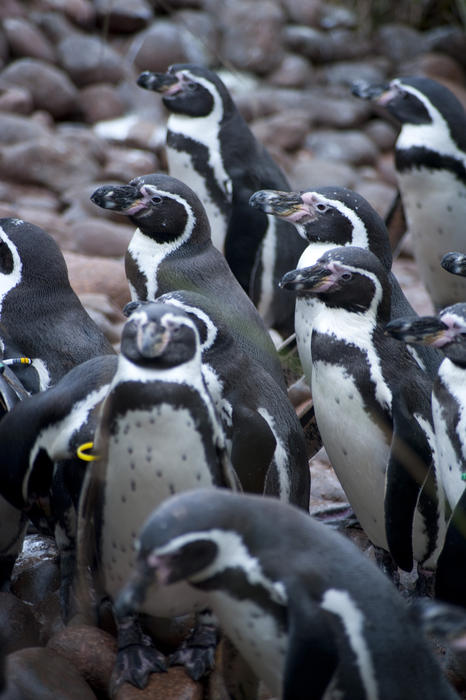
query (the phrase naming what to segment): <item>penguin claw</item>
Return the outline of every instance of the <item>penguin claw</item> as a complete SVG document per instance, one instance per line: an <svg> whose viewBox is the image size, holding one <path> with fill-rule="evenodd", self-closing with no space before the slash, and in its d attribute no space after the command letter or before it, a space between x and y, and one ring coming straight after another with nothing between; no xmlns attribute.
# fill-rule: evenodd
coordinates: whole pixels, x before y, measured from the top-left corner
<svg viewBox="0 0 466 700"><path fill-rule="evenodd" d="M116 663L112 674L111 685L111 695L113 696L121 685L126 682L140 689L145 688L151 673L167 672L167 663L164 655L153 646L133 644L118 651Z"/></svg>
<svg viewBox="0 0 466 700"><path fill-rule="evenodd" d="M201 627L194 629L187 639L183 643L178 650L170 655L168 659L170 666L177 665L182 665L192 680L197 681L204 675L213 669L215 664L215 652L217 644L217 637L216 628L211 625L202 625Z"/></svg>

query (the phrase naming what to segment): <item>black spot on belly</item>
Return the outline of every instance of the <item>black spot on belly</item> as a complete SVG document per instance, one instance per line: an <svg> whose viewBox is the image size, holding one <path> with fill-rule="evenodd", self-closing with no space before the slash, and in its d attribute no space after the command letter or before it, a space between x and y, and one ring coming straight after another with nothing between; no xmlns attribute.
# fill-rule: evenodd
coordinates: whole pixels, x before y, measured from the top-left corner
<svg viewBox="0 0 466 700"><path fill-rule="evenodd" d="M199 473L196 474L196 478L199 482L201 479L201 474Z"/></svg>
<svg viewBox="0 0 466 700"><path fill-rule="evenodd" d="M156 472L156 476L160 478L161 478L163 474L162 470L157 470Z"/></svg>
<svg viewBox="0 0 466 700"><path fill-rule="evenodd" d="M335 399L336 404L340 404L340 400L337 396Z"/></svg>
<svg viewBox="0 0 466 700"><path fill-rule="evenodd" d="M126 503L126 499L127 500L125 495L123 493L121 496L121 501L122 503Z"/></svg>
<svg viewBox="0 0 466 700"><path fill-rule="evenodd" d="M136 491L136 482L133 480L131 480L131 489L133 492Z"/></svg>
<svg viewBox="0 0 466 700"><path fill-rule="evenodd" d="M453 212L453 207L451 205L447 205L447 211L451 212L452 210Z"/></svg>
<svg viewBox="0 0 466 700"><path fill-rule="evenodd" d="M182 454L181 459L183 460L181 461L185 461L187 460L187 456L186 454Z"/></svg>
<svg viewBox="0 0 466 700"><path fill-rule="evenodd" d="M171 494L174 494L175 492L175 488L173 484L169 484L169 490Z"/></svg>
<svg viewBox="0 0 466 700"><path fill-rule="evenodd" d="M452 471L452 467L450 464L449 469L449 471Z"/></svg>
<svg viewBox="0 0 466 700"><path fill-rule="evenodd" d="M346 456L348 455L348 453L346 449L344 448L342 448L343 455Z"/></svg>
<svg viewBox="0 0 466 700"><path fill-rule="evenodd" d="M127 450L128 454L133 454L133 449L132 447L128 447Z"/></svg>

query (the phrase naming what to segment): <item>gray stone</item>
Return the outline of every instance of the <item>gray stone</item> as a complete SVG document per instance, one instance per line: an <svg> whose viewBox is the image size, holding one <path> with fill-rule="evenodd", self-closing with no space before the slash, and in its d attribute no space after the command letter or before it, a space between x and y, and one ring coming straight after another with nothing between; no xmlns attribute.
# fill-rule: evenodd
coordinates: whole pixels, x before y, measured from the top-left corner
<svg viewBox="0 0 466 700"><path fill-rule="evenodd" d="M71 225L71 240L66 249L87 255L115 258L120 258L125 254L130 240L134 232L134 226L122 222L119 224L95 217L79 220Z"/></svg>
<svg viewBox="0 0 466 700"><path fill-rule="evenodd" d="M108 180L104 181L99 179L98 181L84 182L78 183L63 191L61 195L61 201L65 209L63 213L63 218L66 222L71 224L79 221L84 218L95 217L101 218L121 224L124 219L121 215L111 211L103 209L95 205L90 198L93 192L100 186L104 184L109 184ZM119 181L115 179L115 183Z"/></svg>
<svg viewBox="0 0 466 700"><path fill-rule="evenodd" d="M309 189L329 185L343 186L351 188L354 187L358 179L357 175L352 167L345 163L333 161L314 156L308 151L302 151L299 152L293 163L292 168L287 171L292 189Z"/></svg>
<svg viewBox="0 0 466 700"><path fill-rule="evenodd" d="M426 41L424 35L415 29L406 25L393 23L381 26L374 35L374 47L377 52L389 58L395 67L404 61L411 59L426 50Z"/></svg>
<svg viewBox="0 0 466 700"><path fill-rule="evenodd" d="M129 288L125 274L123 261L112 260L99 257L87 256L71 252L64 251L71 285L77 294L97 293L106 295L118 308L122 309L130 300Z"/></svg>
<svg viewBox="0 0 466 700"><path fill-rule="evenodd" d="M363 180L358 183L357 188L358 193L366 199L382 218L385 218L391 207L397 192L397 188L393 185L375 180Z"/></svg>
<svg viewBox="0 0 466 700"><path fill-rule="evenodd" d="M170 20L159 20L151 25L148 29L135 35L128 52L128 57L140 71L147 70L164 73L171 63L187 62L189 58L178 26Z"/></svg>
<svg viewBox="0 0 466 700"><path fill-rule="evenodd" d="M303 146L307 134L310 128L309 118L306 112L295 110L286 110L270 117L266 117L253 123L252 130L258 140L268 146L273 145L288 151L293 151Z"/></svg>
<svg viewBox="0 0 466 700"><path fill-rule="evenodd" d="M32 96L35 109L46 110L55 118L62 118L77 111L77 90L63 71L40 60L31 58L23 58L10 63L0 74L0 87L21 87L27 89Z"/></svg>
<svg viewBox="0 0 466 700"><path fill-rule="evenodd" d="M424 33L425 47L425 51L433 51L447 54L455 59L466 69L466 53L465 49L466 35L464 29L454 25L444 25L446 26L437 27L429 31Z"/></svg>
<svg viewBox="0 0 466 700"><path fill-rule="evenodd" d="M96 83L118 83L125 75L125 67L123 59L108 43L95 36L89 36L71 35L62 40L58 46L58 54L61 65L76 85L80 87Z"/></svg>
<svg viewBox="0 0 466 700"><path fill-rule="evenodd" d="M325 31L310 27L289 24L284 28L283 37L285 47L292 51L303 55L317 63L325 63L331 61L339 61L360 58L366 56L372 47L369 40L361 37L351 30L343 29L337 29L330 31Z"/></svg>
<svg viewBox="0 0 466 700"><path fill-rule="evenodd" d="M400 68L399 75L423 75L440 81L445 80L454 82L464 86L466 79L465 70L455 58L438 52L427 52L419 55L413 59L404 63ZM466 47L466 38L465 40L465 49Z"/></svg>
<svg viewBox="0 0 466 700"><path fill-rule="evenodd" d="M198 10L182 9L172 15L172 18L180 30L180 34L184 50L188 56L190 62L194 62L202 65L212 65L216 64L218 60L220 39L220 32L212 14Z"/></svg>
<svg viewBox="0 0 466 700"><path fill-rule="evenodd" d="M23 4L20 0L3 0L0 4L0 20L11 17L25 17L26 13L26 9Z"/></svg>
<svg viewBox="0 0 466 700"><path fill-rule="evenodd" d="M0 592L0 626L2 633L2 641L5 646L2 652L7 654L26 647L35 646L40 643L40 626L35 618L31 607L12 593Z"/></svg>
<svg viewBox="0 0 466 700"><path fill-rule="evenodd" d="M38 27L25 19L12 17L8 18L3 21L3 30L6 36L11 54L18 57L31 57L46 61L53 63L55 60L55 52L51 43Z"/></svg>
<svg viewBox="0 0 466 700"><path fill-rule="evenodd" d="M15 690L23 700L58 700L95 700L95 696L76 668L69 661L52 649L37 647L33 647L26 649L22 649L6 656L6 676L9 690Z"/></svg>
<svg viewBox="0 0 466 700"><path fill-rule="evenodd" d="M49 131L36 121L30 119L19 115L3 114L0 114L0 145L20 144L29 141L41 138L45 138L49 135Z"/></svg>
<svg viewBox="0 0 466 700"><path fill-rule="evenodd" d="M140 30L148 24L153 18L153 13L151 5L145 0L117 0L94 0L94 4L98 21L106 27L110 32L123 33L132 33Z"/></svg>
<svg viewBox="0 0 466 700"><path fill-rule="evenodd" d="M268 76L268 82L276 87L285 88L301 88L307 86L313 81L315 74L313 68L307 59L296 54L288 53L284 55L282 62L279 67Z"/></svg>
<svg viewBox="0 0 466 700"><path fill-rule="evenodd" d="M389 151L393 150L398 134L398 130L390 123L382 119L374 118L367 123L364 128L364 132L370 137L381 151Z"/></svg>
<svg viewBox="0 0 466 700"><path fill-rule="evenodd" d="M58 0L58 6L67 18L71 20L71 22L85 29L93 29L96 17L93 0ZM52 0L51 5L52 9L57 7L57 0Z"/></svg>
<svg viewBox="0 0 466 700"><path fill-rule="evenodd" d="M93 84L86 87L81 90L79 96L80 105L84 121L91 124L95 123L102 120L112 119L121 116L125 110L125 106L114 85L105 84Z"/></svg>
<svg viewBox="0 0 466 700"><path fill-rule="evenodd" d="M389 68L388 62L382 57L378 59L361 61L339 61L323 66L321 70L321 78L325 84L331 85L336 84L351 86L354 81L361 80L371 83L381 83L386 79Z"/></svg>
<svg viewBox="0 0 466 700"><path fill-rule="evenodd" d="M9 112L17 114L30 114L33 109L33 100L29 91L23 88L17 87L13 87L0 90L0 112Z"/></svg>
<svg viewBox="0 0 466 700"><path fill-rule="evenodd" d="M325 159L334 160L339 162L343 161L352 165L374 164L377 158L378 150L373 141L367 136L361 132L354 130L338 131L324 129L314 132L307 137L306 142L306 147L316 156Z"/></svg>
<svg viewBox="0 0 466 700"><path fill-rule="evenodd" d="M327 2L323 4L320 20L320 26L325 29L348 28L353 28L357 26L358 20L355 12L351 9L342 5Z"/></svg>
<svg viewBox="0 0 466 700"><path fill-rule="evenodd" d="M309 104L308 111L311 122L315 125L320 125L342 129L347 129L358 127L366 121L371 113L371 107L369 103L351 96L346 89L343 94L337 91L333 92L323 89L319 90L313 89L308 91L307 97Z"/></svg>
<svg viewBox="0 0 466 700"><path fill-rule="evenodd" d="M321 0L281 0L288 18L292 22L300 25L319 26L321 18L325 5Z"/></svg>
<svg viewBox="0 0 466 700"><path fill-rule="evenodd" d="M106 150L107 161L102 171L102 178L112 181L116 179L126 182L144 173L153 173L160 169L159 163L155 154L143 149L138 149L109 145Z"/></svg>
<svg viewBox="0 0 466 700"><path fill-rule="evenodd" d="M107 158L106 151L106 143L98 137L92 130L87 129L80 123L65 123L58 124L55 130L55 135L80 148L85 156L91 160L94 160L101 165L105 163Z"/></svg>
<svg viewBox="0 0 466 700"><path fill-rule="evenodd" d="M57 44L67 36L79 34L79 31L74 24L61 13L52 11L34 11L30 13L30 17L34 24L41 29L44 34L54 45Z"/></svg>
<svg viewBox="0 0 466 700"><path fill-rule="evenodd" d="M256 0L255 4L243 0L238 1L221 7L223 28L222 49L222 56L235 67L241 70L249 70L262 75L269 73L279 66L283 57L281 34L284 24L284 15L279 5L271 0Z"/></svg>

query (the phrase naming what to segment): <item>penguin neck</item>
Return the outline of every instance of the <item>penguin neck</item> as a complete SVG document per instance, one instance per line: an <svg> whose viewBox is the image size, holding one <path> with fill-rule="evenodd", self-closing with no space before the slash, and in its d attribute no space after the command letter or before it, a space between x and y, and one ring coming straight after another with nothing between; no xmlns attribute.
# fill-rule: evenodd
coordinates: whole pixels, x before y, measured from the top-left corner
<svg viewBox="0 0 466 700"><path fill-rule="evenodd" d="M432 123L426 124L403 124L396 143L396 152L419 148L439 154L443 156L449 156L461 162L466 168L466 153L460 149L452 138L448 124L438 112L435 112Z"/></svg>

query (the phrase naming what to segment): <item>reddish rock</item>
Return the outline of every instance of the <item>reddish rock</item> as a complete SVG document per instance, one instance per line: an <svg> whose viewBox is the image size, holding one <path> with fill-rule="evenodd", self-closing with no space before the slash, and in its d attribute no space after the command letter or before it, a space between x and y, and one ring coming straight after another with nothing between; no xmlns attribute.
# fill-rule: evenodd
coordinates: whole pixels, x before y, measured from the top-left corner
<svg viewBox="0 0 466 700"><path fill-rule="evenodd" d="M124 77L126 71L123 59L110 45L96 36L70 35L61 41L58 47L58 54L61 65L76 85L80 87L96 83L116 83Z"/></svg>
<svg viewBox="0 0 466 700"><path fill-rule="evenodd" d="M98 257L91 257L69 252L64 252L65 258L68 268L69 277L71 285L77 294L92 292L104 294L119 308L123 308L130 299L129 289L125 274L123 261L109 260Z"/></svg>
<svg viewBox="0 0 466 700"><path fill-rule="evenodd" d="M140 71L149 70L156 72L165 72L168 66L173 63L188 62L188 57L179 28L175 23L169 20L157 20L146 30L136 35L131 44L129 50L129 55L134 56L134 64Z"/></svg>
<svg viewBox="0 0 466 700"><path fill-rule="evenodd" d="M12 87L0 90L0 112L11 112L17 114L30 114L33 109L33 102L32 97L29 91L23 88Z"/></svg>
<svg viewBox="0 0 466 700"><path fill-rule="evenodd" d="M49 640L47 647L54 650L71 662L91 687L97 691L104 691L108 689L112 672L116 658L117 646L115 638L99 628L88 625L67 626Z"/></svg>
<svg viewBox="0 0 466 700"><path fill-rule="evenodd" d="M403 74L408 75L424 75L433 79L442 79L450 81L463 85L465 81L465 71L459 62L452 57L441 53L429 52L420 55L411 61L403 64Z"/></svg>
<svg viewBox="0 0 466 700"><path fill-rule="evenodd" d="M303 146L306 136L310 129L309 117L305 111L290 110L281 112L278 114L255 121L252 125L252 130L258 140L267 146L274 145L287 151L293 151Z"/></svg>
<svg viewBox="0 0 466 700"><path fill-rule="evenodd" d="M43 109L47 111L55 118L62 118L76 112L77 106L77 91L66 74L58 68L38 59L28 58L22 58L11 63L0 73L0 87L21 87L29 91L32 97L35 109Z"/></svg>
<svg viewBox="0 0 466 700"><path fill-rule="evenodd" d="M287 53L283 58L282 62L279 67L268 76L268 82L276 87L289 88L301 88L306 86L312 82L314 78L314 72L312 67L307 59L296 54Z"/></svg>
<svg viewBox="0 0 466 700"><path fill-rule="evenodd" d="M28 141L33 140L50 135L49 130L45 128L38 122L20 115L14 114L0 114L0 145L23 144Z"/></svg>
<svg viewBox="0 0 466 700"><path fill-rule="evenodd" d="M391 124L384 120L375 118L369 121L363 130L374 142L381 151L393 151L398 134L398 129Z"/></svg>
<svg viewBox="0 0 466 700"><path fill-rule="evenodd" d="M107 84L94 84L83 88L80 92L79 99L84 121L91 124L103 120L115 118L123 114L125 107L114 86Z"/></svg>
<svg viewBox="0 0 466 700"><path fill-rule="evenodd" d="M70 662L53 650L41 647L32 647L14 652L6 657L6 676L9 691L16 691L23 700L58 700L95 700L96 697L77 670Z"/></svg>
<svg viewBox="0 0 466 700"><path fill-rule="evenodd" d="M40 626L35 618L31 607L12 593L0 592L0 627L5 646L5 653L10 653L22 648L39 645L40 641Z"/></svg>
<svg viewBox="0 0 466 700"><path fill-rule="evenodd" d="M114 696L112 700L154 700L154 698L159 698L165 700L202 700L203 696L203 688L201 684L190 679L182 667L172 667L165 673L151 674L148 684L145 689L140 690L127 683L123 684Z"/></svg>
<svg viewBox="0 0 466 700"><path fill-rule="evenodd" d="M142 174L152 173L160 170L159 160L155 154L143 149L138 149L109 145L106 150L107 161L102 171L102 179L106 179L112 181L116 179L127 182Z"/></svg>
<svg viewBox="0 0 466 700"><path fill-rule="evenodd" d="M4 20L3 27L9 46L11 54L18 57L30 57L35 58L52 63L55 61L55 52L53 47L47 37L43 34L39 28L27 20L20 18L9 18Z"/></svg>
<svg viewBox="0 0 466 700"><path fill-rule="evenodd" d="M299 25L318 26L322 14L323 4L321 0L282 0L282 3L285 10L290 21Z"/></svg>
<svg viewBox="0 0 466 700"><path fill-rule="evenodd" d="M153 13L151 5L145 0L117 0L94 0L94 4L97 16L97 20L106 27L109 31L119 33L132 33L140 30L148 24L153 18Z"/></svg>
<svg viewBox="0 0 466 700"><path fill-rule="evenodd" d="M122 216L122 222L118 223L107 221L97 218L91 218L83 219L71 224L70 238L66 249L87 255L117 258L123 257L126 252L129 243L134 233L134 226L125 223Z"/></svg>

